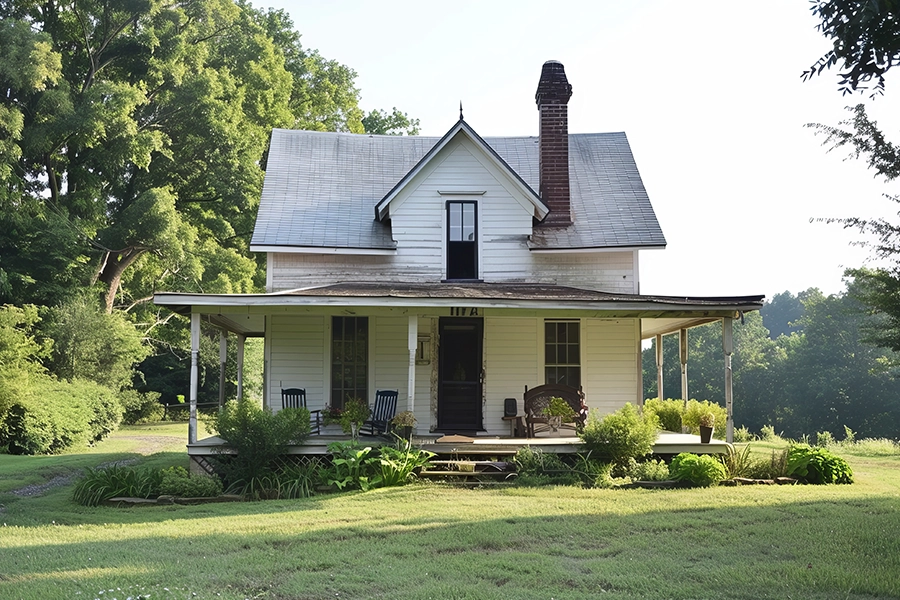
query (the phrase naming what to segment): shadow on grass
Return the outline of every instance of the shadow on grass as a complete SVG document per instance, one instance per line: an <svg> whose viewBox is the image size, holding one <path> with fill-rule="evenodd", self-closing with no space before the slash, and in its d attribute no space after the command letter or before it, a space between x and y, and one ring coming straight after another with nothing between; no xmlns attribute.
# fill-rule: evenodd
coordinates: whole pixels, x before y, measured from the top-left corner
<svg viewBox="0 0 900 600"><path fill-rule="evenodd" d="M794 501L786 491L749 489L739 505L732 494L720 499L696 491L583 493L568 495L563 487L532 494L439 490L420 486L305 500L134 510L91 509L97 528L44 527L28 532L17 530L0 543L0 576L15 598L72 597L124 585L178 588L199 597L332 598L390 597L395 598L585 598L612 591L619 597L712 598L886 598L900 594L900 503L896 498L856 496ZM672 509L641 510L643 502L671 504ZM473 500L484 505L481 513L470 505Z"/></svg>

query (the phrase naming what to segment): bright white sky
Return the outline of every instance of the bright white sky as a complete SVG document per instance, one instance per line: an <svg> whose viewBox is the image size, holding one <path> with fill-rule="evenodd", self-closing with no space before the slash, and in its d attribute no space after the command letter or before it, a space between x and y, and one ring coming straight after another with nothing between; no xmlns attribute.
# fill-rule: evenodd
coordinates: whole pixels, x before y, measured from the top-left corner
<svg viewBox="0 0 900 600"><path fill-rule="evenodd" d="M850 115L843 108L863 101L888 133L897 131L898 117L887 118L900 93L900 78L888 79L886 96L872 102L864 95L841 97L833 71L805 84L799 77L829 46L804 0L759 0L741 3L705 0L623 2L619 0L571 1L363 1L263 0L254 3L288 10L306 46L357 70L362 109L397 107L421 121L421 134L441 136L457 121L460 100L468 123L483 136L537 134L538 115L533 98L543 61L554 59L563 62L574 93L569 104L570 133L625 131L669 246L665 250L641 252L641 293L676 295L727 295L795 293L815 285L827 294L843 291L842 270L864 264L869 251L848 245L859 236L834 225L809 222L812 217L887 216L898 209L880 194L894 191L856 161L846 161L844 152L827 153L806 123L834 124Z"/></svg>

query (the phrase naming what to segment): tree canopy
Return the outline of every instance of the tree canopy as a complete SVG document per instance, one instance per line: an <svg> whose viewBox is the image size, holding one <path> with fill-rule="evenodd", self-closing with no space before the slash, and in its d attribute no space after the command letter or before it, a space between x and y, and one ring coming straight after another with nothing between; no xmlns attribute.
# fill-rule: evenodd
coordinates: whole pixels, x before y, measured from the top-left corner
<svg viewBox="0 0 900 600"><path fill-rule="evenodd" d="M835 66L839 69L839 90L844 94L866 90L871 86L873 96L883 94L885 87L885 73L900 62L900 17L895 0L813 0L811 11L820 21L816 28L827 38L831 40L833 47L817 60L802 76L806 80Z"/></svg>

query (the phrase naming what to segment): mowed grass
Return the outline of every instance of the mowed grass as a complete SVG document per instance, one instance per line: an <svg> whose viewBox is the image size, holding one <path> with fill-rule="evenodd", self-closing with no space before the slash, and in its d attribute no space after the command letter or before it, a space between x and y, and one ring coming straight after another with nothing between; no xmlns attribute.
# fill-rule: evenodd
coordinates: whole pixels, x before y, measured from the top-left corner
<svg viewBox="0 0 900 600"><path fill-rule="evenodd" d="M463 489L431 484L288 501L121 509L79 507L70 501L71 485L28 499L0 493L0 598L291 598L753 598L900 598L900 456L849 456L858 483L848 486L762 486L692 490L586 490L568 487ZM165 453L143 458L143 462L186 464L184 452L168 447ZM11 473L20 457L0 456L0 473ZM127 429L108 443L124 445Z"/></svg>

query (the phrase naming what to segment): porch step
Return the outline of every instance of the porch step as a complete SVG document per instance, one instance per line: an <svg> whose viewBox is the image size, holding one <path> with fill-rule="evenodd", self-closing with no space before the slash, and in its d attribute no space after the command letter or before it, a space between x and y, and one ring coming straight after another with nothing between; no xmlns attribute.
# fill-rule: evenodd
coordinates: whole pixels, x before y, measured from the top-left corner
<svg viewBox="0 0 900 600"><path fill-rule="evenodd" d="M419 473L420 477L435 478L460 478L464 480L475 477L484 477L504 479L515 477L516 475L513 463L500 461L468 460L433 460L428 462L430 468Z"/></svg>

